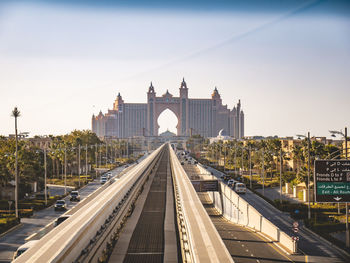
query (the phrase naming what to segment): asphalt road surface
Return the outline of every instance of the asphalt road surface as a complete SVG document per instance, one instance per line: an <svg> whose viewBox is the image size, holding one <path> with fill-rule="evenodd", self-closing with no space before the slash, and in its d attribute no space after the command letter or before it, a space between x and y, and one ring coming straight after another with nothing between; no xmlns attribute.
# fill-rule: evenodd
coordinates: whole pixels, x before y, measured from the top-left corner
<svg viewBox="0 0 350 263"><path fill-rule="evenodd" d="M299 230L298 235L300 239L298 246L300 253L304 255L307 262L330 262L334 263L339 262L350 262L350 258L340 250L321 239L314 233L304 228L301 219L299 222ZM292 231L292 225L295 220L290 217L288 213L284 213L279 210L260 197L248 190L246 194L240 196L256 209L260 213L283 231L292 236L295 235ZM212 172L214 176L220 178L222 173L208 166L208 170Z"/></svg>

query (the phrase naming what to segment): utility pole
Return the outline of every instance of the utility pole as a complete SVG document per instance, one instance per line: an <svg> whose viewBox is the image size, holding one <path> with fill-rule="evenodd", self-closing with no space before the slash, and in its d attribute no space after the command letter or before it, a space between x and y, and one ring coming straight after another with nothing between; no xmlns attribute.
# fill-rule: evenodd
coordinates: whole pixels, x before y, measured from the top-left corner
<svg viewBox="0 0 350 263"><path fill-rule="evenodd" d="M226 165L226 150L225 146L223 146L224 152L224 173L226 173L226 167L225 169Z"/></svg>
<svg viewBox="0 0 350 263"><path fill-rule="evenodd" d="M80 180L81 180L80 176L80 172L81 168L80 165L81 165L80 161L81 147L79 143L78 150L78 174L79 182L78 180L79 184L79 188L80 186Z"/></svg>
<svg viewBox="0 0 350 263"><path fill-rule="evenodd" d="M310 161L311 163L310 158L310 132L308 132L308 217L309 221L311 219L311 215L310 200Z"/></svg>
<svg viewBox="0 0 350 263"><path fill-rule="evenodd" d="M44 166L45 172L44 176L45 174L44 179L44 188L45 202L45 206L47 206L47 163L46 152L46 148L44 148Z"/></svg>
<svg viewBox="0 0 350 263"><path fill-rule="evenodd" d="M251 158L251 146L249 146L249 164L250 178L250 189L252 189L252 173Z"/></svg>
<svg viewBox="0 0 350 263"><path fill-rule="evenodd" d="M105 163L107 169L108 154L108 144L106 140L106 154L105 158L106 156L106 160Z"/></svg>
<svg viewBox="0 0 350 263"><path fill-rule="evenodd" d="M263 177L265 177L264 173L265 175L264 160L264 149L262 149L262 172L263 186L262 185L263 193L263 197L264 195L265 185L264 187L265 178Z"/></svg>
<svg viewBox="0 0 350 263"><path fill-rule="evenodd" d="M282 176L283 162L283 158L282 154L283 154L282 150L282 146L281 144L280 155L280 203L282 203Z"/></svg>
<svg viewBox="0 0 350 263"><path fill-rule="evenodd" d="M237 146L235 145L234 159L235 169L235 175L237 175Z"/></svg>
<svg viewBox="0 0 350 263"><path fill-rule="evenodd" d="M346 246L349 247L350 247L350 241L349 224L349 211L348 202L346 202ZM347 137L347 127L345 127L345 158L347 161L348 157Z"/></svg>
<svg viewBox="0 0 350 263"><path fill-rule="evenodd" d="M95 154L96 168L98 168L98 151L97 147L98 147L96 142L95 147Z"/></svg>
<svg viewBox="0 0 350 263"><path fill-rule="evenodd" d="M67 152L65 147L64 152L64 176L65 174L64 183L64 193L66 194L67 192L66 185L67 169L67 158L66 154Z"/></svg>
<svg viewBox="0 0 350 263"><path fill-rule="evenodd" d="M85 155L85 175L86 181L87 183L88 168L88 145L86 144L85 150L86 148Z"/></svg>
<svg viewBox="0 0 350 263"><path fill-rule="evenodd" d="M243 159L244 155L243 157L244 151L243 153L244 149L242 146L241 150L242 148L241 161L242 165L241 174L241 179L243 183L244 176L243 178L243 173L244 167L243 163L244 157Z"/></svg>
<svg viewBox="0 0 350 263"><path fill-rule="evenodd" d="M102 152L101 147L102 147L100 143L99 148L99 166L103 165L102 164Z"/></svg>

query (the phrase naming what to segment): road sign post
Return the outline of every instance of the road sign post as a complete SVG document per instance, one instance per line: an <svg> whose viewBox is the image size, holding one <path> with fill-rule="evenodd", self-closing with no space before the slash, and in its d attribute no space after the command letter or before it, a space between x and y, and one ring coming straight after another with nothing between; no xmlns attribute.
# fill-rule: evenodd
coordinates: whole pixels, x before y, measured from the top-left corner
<svg viewBox="0 0 350 263"><path fill-rule="evenodd" d="M350 202L350 160L316 160L315 163L314 184L315 182L315 196L316 202L326 202L337 203Z"/></svg>

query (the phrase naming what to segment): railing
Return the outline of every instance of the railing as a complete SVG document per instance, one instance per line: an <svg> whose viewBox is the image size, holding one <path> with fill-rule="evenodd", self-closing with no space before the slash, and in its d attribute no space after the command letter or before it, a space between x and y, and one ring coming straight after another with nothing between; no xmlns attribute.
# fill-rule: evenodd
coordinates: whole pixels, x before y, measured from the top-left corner
<svg viewBox="0 0 350 263"><path fill-rule="evenodd" d="M106 237L110 238L113 233L106 233L108 229L122 220L129 209L129 205L133 202L137 193L142 180L147 172L151 171L161 154L163 147L160 147L138 165L130 170L127 174L113 183L94 198L65 221L48 233L31 248L13 262L83 262L97 259L95 255L101 252L101 246L102 242L109 242Z"/></svg>

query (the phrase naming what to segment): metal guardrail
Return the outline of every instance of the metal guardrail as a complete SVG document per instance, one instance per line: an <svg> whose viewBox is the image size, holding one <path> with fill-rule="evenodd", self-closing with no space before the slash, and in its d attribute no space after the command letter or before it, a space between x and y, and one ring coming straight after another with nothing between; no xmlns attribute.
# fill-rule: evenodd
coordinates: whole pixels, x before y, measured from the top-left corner
<svg viewBox="0 0 350 263"><path fill-rule="evenodd" d="M113 183L87 204L75 213L68 219L42 238L31 248L13 262L81 262L87 259L86 255L91 251L97 252L96 248L93 250L90 248L101 244L100 240L111 226L119 221L125 216L125 212L128 208L127 204L131 204L136 196L138 182L145 172L152 169L152 166L161 153L162 147L160 147L138 165L129 171L128 174Z"/></svg>

